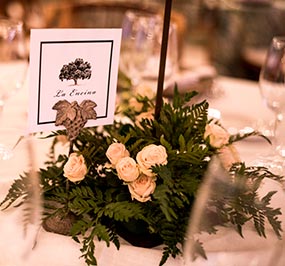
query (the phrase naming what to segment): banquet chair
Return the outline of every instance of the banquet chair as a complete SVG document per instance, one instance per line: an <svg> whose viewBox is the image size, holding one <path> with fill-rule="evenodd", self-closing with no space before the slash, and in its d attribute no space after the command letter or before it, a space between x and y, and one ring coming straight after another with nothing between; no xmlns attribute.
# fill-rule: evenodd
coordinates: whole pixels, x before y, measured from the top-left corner
<svg viewBox="0 0 285 266"><path fill-rule="evenodd" d="M45 23L47 28L121 28L125 13L129 10L138 11L148 14L159 14L163 15L164 6L158 3L150 2L146 3L142 1L110 0L85 0L81 1L64 1L44 5L43 11L45 18ZM178 43L178 57L181 56L184 46L186 27L187 22L185 16L180 12L176 10L172 10L171 17L171 21L176 24Z"/></svg>

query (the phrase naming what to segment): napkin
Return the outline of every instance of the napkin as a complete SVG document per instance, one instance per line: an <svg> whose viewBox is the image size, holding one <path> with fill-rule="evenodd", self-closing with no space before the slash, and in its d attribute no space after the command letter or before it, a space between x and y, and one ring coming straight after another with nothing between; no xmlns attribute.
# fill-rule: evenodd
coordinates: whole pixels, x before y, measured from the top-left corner
<svg viewBox="0 0 285 266"><path fill-rule="evenodd" d="M172 97L174 93L175 84L177 84L178 90L181 94L192 91L196 91L200 93L205 93L210 91L212 87L214 79L217 75L216 69L211 66L200 66L196 68L191 70L178 72L171 80L165 83L165 88L163 94L166 97Z"/></svg>

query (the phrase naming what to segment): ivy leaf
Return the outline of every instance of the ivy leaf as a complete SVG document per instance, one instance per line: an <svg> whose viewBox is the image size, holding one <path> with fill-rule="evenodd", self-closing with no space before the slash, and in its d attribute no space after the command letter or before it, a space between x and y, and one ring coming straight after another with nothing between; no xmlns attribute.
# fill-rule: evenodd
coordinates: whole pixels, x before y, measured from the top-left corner
<svg viewBox="0 0 285 266"><path fill-rule="evenodd" d="M97 114L95 110L94 109L97 105L96 103L90 100L83 100L80 105L81 110L81 114L84 120L92 119L96 119L97 118Z"/></svg>
<svg viewBox="0 0 285 266"><path fill-rule="evenodd" d="M66 100L60 100L62 101L58 101L52 108L52 109L57 111L55 124L56 126L63 125L64 121L65 121L68 119L72 121L74 121L76 117L77 113L77 109L76 108L77 102L70 103Z"/></svg>

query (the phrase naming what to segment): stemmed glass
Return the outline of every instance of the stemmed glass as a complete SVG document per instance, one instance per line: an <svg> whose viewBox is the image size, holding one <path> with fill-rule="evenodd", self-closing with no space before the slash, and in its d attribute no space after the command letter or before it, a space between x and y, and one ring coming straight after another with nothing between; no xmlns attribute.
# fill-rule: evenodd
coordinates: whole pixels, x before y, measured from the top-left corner
<svg viewBox="0 0 285 266"><path fill-rule="evenodd" d="M278 164L282 163L285 156L285 125L284 121L285 107L285 36L277 36L273 38L268 50L266 59L263 65L260 73L259 82L261 95L266 105L274 112L275 116L275 123L273 136L272 140L273 148L268 156L263 157L265 161L269 166L272 162Z"/></svg>
<svg viewBox="0 0 285 266"><path fill-rule="evenodd" d="M38 168L37 164L35 147L32 136L26 135L18 145L16 153L13 149L19 138L24 134L21 121L10 121L11 118L6 119L3 109L9 99L15 95L24 85L26 80L28 68L28 54L23 22L0 17L0 114L3 119L0 123L0 168L1 186L3 190L15 177L16 179L22 170L29 175L26 186L28 191L25 197L25 206L22 210L25 217L22 227L9 213L2 214L1 218L5 223L5 229L1 231L8 234L14 232L13 240L16 244L12 250L8 245L3 245L3 257L0 261L4 261L8 265L31 265L30 261L30 255L36 243L37 236L40 227L42 207L40 185L37 173ZM18 114L18 107L14 111Z"/></svg>
<svg viewBox="0 0 285 266"><path fill-rule="evenodd" d="M185 241L183 250L184 266L207 266L211 265L228 266L241 266L245 265L260 266L279 266L284 265L284 243L273 231L267 222L267 217L257 215L256 210L262 206L260 199L271 190L277 192L279 202L283 202L285 197L278 182L265 177L259 190L258 196L253 198L255 188L261 181L253 175L231 174L226 171L219 159L214 157L209 163L209 167L195 196L195 201L192 208L187 231L185 237ZM264 227L264 232L259 235L256 229L262 223ZM284 209L284 205L280 203L280 204Z"/></svg>
<svg viewBox="0 0 285 266"><path fill-rule="evenodd" d="M161 44L163 22L161 15L137 11L127 11L124 18L122 26L122 45L120 65L120 69L131 79L132 85L137 86L142 80L153 81L157 80L158 75ZM170 24L169 34L168 49L166 62L165 77L166 80L170 78L175 71L176 73L178 62L177 33L175 24Z"/></svg>
<svg viewBox="0 0 285 266"><path fill-rule="evenodd" d="M26 77L28 65L28 57L26 48L26 44L24 30L22 21L15 21L4 17L0 17L0 115L2 119L3 108L8 99L14 95L18 90L22 88ZM11 158L11 151L4 143L0 143L0 160L7 159ZM3 123L0 123L0 126L3 130Z"/></svg>

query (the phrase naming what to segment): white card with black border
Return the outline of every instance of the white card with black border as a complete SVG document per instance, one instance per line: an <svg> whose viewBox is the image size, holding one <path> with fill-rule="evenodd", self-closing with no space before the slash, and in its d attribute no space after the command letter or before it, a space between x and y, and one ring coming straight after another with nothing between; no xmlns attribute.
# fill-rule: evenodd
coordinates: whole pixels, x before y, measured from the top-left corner
<svg viewBox="0 0 285 266"><path fill-rule="evenodd" d="M72 124L77 111L82 109L81 121L83 117L85 127L112 124L114 119L119 60L121 39L121 29L31 29L30 52L29 107L29 132L52 131L62 129L66 126L64 119L71 119ZM92 108L93 115L88 115L88 108Z"/></svg>

